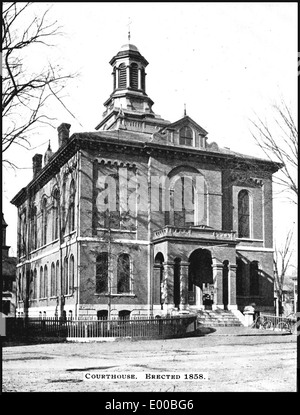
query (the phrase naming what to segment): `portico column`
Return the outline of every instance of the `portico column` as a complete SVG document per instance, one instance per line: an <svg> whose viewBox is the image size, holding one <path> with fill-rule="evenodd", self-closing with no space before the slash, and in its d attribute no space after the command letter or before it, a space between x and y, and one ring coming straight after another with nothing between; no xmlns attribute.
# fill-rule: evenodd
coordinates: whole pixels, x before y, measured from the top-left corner
<svg viewBox="0 0 300 415"><path fill-rule="evenodd" d="M228 285L228 308L231 309L237 309L236 298L236 268L237 268L236 264L230 264L229 272Z"/></svg>
<svg viewBox="0 0 300 415"><path fill-rule="evenodd" d="M189 266L189 262L185 262L181 261L180 266L181 266L180 279L180 308L181 310L186 308L188 303L188 276Z"/></svg>
<svg viewBox="0 0 300 415"><path fill-rule="evenodd" d="M163 309L164 311L168 311L174 307L174 297L173 293L174 289L174 262L169 261L163 263L164 270L163 275L163 285L162 283L163 289L162 288Z"/></svg>
<svg viewBox="0 0 300 415"><path fill-rule="evenodd" d="M161 294L162 290L161 283L161 277L162 265L159 263L155 264L154 263L153 276L153 305L160 305L161 303Z"/></svg>
<svg viewBox="0 0 300 415"><path fill-rule="evenodd" d="M214 298L214 301L213 308L219 307L217 308L224 308L223 299L223 264L219 263L213 263L212 268L213 266L213 276L214 286L216 290L216 298Z"/></svg>

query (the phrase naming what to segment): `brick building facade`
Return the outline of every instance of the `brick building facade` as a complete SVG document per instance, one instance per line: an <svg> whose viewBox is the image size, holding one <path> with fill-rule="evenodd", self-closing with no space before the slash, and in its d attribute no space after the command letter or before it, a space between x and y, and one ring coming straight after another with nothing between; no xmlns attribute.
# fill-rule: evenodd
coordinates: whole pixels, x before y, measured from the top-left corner
<svg viewBox="0 0 300 415"><path fill-rule="evenodd" d="M13 198L12 202L18 209L18 312L34 316L61 316L85 318L144 315L165 315L173 310L186 311L207 308L223 308L238 311L253 302L262 310L273 310L272 183L272 174L278 170L279 164L236 153L208 141L207 132L186 114L179 120L172 123L155 114L152 109L153 102L146 93L146 60L134 45L128 43L109 61L113 68L113 92L104 104L106 108L102 119L94 132L69 134L70 124L61 124L58 130L59 147L56 153L52 153L50 145L44 156L37 154L33 157L33 180Z"/></svg>

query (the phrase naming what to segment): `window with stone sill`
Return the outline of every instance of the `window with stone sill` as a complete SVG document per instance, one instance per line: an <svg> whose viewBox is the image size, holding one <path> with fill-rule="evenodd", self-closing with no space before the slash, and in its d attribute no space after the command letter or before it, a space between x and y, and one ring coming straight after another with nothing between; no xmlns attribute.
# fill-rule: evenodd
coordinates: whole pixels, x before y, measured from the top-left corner
<svg viewBox="0 0 300 415"><path fill-rule="evenodd" d="M250 201L249 194L247 190L241 190L238 195L238 237L241 238L250 238Z"/></svg>
<svg viewBox="0 0 300 415"><path fill-rule="evenodd" d="M129 254L122 254L118 256L117 273L117 294L130 294L131 292L131 269L130 258Z"/></svg>

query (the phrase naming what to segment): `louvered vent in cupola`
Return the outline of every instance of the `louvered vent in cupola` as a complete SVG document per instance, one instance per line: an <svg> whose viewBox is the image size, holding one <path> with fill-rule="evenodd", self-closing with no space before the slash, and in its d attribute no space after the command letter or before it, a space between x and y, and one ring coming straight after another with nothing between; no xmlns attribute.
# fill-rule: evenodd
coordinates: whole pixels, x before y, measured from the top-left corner
<svg viewBox="0 0 300 415"><path fill-rule="evenodd" d="M119 67L119 88L126 88L126 67L124 63L122 63Z"/></svg>
<svg viewBox="0 0 300 415"><path fill-rule="evenodd" d="M134 63L130 65L130 87L136 89L138 89L138 65Z"/></svg>

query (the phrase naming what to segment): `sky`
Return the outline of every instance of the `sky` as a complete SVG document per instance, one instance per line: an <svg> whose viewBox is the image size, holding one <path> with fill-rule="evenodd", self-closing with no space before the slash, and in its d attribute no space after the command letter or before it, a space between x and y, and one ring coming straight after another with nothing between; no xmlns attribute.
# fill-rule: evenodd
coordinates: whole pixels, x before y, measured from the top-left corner
<svg viewBox="0 0 300 415"><path fill-rule="evenodd" d="M101 119L104 108L103 104L112 92L112 81L110 60L128 40L128 22L131 21L130 27L131 41L148 61L146 92L154 102L153 111L172 122L182 118L185 104L188 115L207 131L209 142L216 141L220 147L228 147L235 151L259 157L264 157L251 135L251 119L255 119L255 113L266 119L272 119L272 105L283 100L296 113L297 95L297 2L268 3L136 2L88 2L50 3L34 3L31 13L39 14L50 6L48 21L57 20L63 34L55 39L55 46L46 49L39 45L28 52L28 70L35 71L49 61L62 67L66 73L78 72L79 76L69 81L65 90L64 103L72 115L54 99L49 101L47 110L54 119L53 126L42 127L30 137L31 149L13 148L6 155L20 168L14 171L3 166L3 210L8 227L7 232L7 244L11 246L10 255L16 255L17 219L17 209L9 203L13 196L32 179L32 156L37 153L45 154L50 139L53 152L57 150L58 143L56 127L63 122L71 123L71 133L82 131L93 131ZM291 227L296 226L297 209L285 198L274 193L274 233L277 246L281 246L285 234Z"/></svg>

